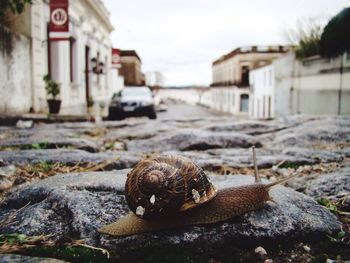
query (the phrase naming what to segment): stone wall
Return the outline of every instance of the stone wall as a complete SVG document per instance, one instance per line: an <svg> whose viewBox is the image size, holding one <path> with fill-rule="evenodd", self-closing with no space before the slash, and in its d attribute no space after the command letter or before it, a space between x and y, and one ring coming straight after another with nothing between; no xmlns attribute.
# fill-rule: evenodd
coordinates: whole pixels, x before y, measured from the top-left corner
<svg viewBox="0 0 350 263"><path fill-rule="evenodd" d="M328 114L350 114L350 104L346 102L350 101L350 58L349 54L339 57L331 59L322 58L317 56L308 58L302 61L297 61L294 54L291 53L278 59L273 62L276 83L275 87L276 107L275 115L280 116L300 113L313 115ZM341 58L343 61L343 74L340 73Z"/></svg>

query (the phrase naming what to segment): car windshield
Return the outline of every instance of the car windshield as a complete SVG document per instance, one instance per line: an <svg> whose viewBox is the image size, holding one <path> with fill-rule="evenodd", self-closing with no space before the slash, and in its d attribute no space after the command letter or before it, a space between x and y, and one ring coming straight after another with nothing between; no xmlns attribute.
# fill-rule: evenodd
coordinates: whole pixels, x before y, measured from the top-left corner
<svg viewBox="0 0 350 263"><path fill-rule="evenodd" d="M123 97L128 96L145 96L150 97L151 95L151 91L147 88L126 88L122 90L122 95Z"/></svg>

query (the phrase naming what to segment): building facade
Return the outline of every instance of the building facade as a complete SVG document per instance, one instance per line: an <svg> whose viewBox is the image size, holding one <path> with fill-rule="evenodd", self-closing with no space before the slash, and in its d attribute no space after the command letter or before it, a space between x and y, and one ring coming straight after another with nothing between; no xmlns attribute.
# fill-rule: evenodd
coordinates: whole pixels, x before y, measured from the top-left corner
<svg viewBox="0 0 350 263"><path fill-rule="evenodd" d="M249 80L251 70L271 63L271 61L285 53L293 47L289 46L249 46L247 47L239 47L229 53L222 56L212 63L212 82L210 90L203 95L203 104L216 110L229 113L236 115L248 115L250 94Z"/></svg>
<svg viewBox="0 0 350 263"><path fill-rule="evenodd" d="M252 71L251 86L251 92L252 99L250 105L249 115L253 118L263 118L283 116L293 114L303 114L318 115L329 114L333 115L342 114L350 114L350 54L348 53L333 59L323 58L319 56L315 56L304 59L300 61L296 59L294 53L290 52L272 62L272 64ZM262 113L262 103L263 97L271 96L271 116ZM272 80L266 85L264 77L265 72L271 72ZM268 107L268 103L264 108Z"/></svg>
<svg viewBox="0 0 350 263"><path fill-rule="evenodd" d="M53 80L59 84L60 90L59 98L62 102L60 114L85 114L89 103L93 101L95 105L101 107L107 104L113 93L123 87L122 79L118 77L118 69L112 68L111 53L112 46L110 36L113 29L109 19L109 13L101 1L97 0L75 1L68 1L69 30L64 37L58 37L50 32L49 22L52 17L50 13L50 1L38 0L28 7L24 13L16 19L16 34L30 44L26 48L14 52L29 52L29 60L25 54L24 61L14 58L13 63L18 69L17 75L29 73L28 81L29 85L21 95L26 97L26 102L21 102L21 106L14 105L0 110L5 112L26 112L30 110L36 112L47 112L47 97L43 76L49 74ZM11 101L17 101L19 96L5 92ZM20 69L22 63L24 68Z"/></svg>
<svg viewBox="0 0 350 263"><path fill-rule="evenodd" d="M269 119L274 117L274 107L275 99L274 95L275 93L274 89L275 85L275 80L273 67L271 64L266 66L262 67L252 70L250 74L250 92L249 115L250 117L259 118Z"/></svg>
<svg viewBox="0 0 350 263"><path fill-rule="evenodd" d="M142 62L140 58L135 50L121 50L120 52L120 56L121 68L120 73L124 78L124 84L127 86L137 86L144 85L145 83L145 78L141 70L141 66Z"/></svg>
<svg viewBox="0 0 350 263"><path fill-rule="evenodd" d="M212 64L212 86L228 86L249 87L249 72L253 69L271 63L272 60L280 56L285 53L293 47L289 46L249 46L247 47L240 47L234 50L229 53L222 56L216 60Z"/></svg>

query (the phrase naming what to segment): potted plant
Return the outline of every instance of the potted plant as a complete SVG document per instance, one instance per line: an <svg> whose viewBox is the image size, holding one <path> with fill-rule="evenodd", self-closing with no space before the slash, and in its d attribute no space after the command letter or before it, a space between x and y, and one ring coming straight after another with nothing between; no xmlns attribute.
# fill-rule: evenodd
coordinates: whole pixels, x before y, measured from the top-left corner
<svg viewBox="0 0 350 263"><path fill-rule="evenodd" d="M60 92L59 85L56 81L52 80L49 74L46 74L43 78L43 79L45 83L45 87L47 94L52 98L47 100L49 108L49 112L52 114L58 114L60 109L61 104L61 100L55 98Z"/></svg>

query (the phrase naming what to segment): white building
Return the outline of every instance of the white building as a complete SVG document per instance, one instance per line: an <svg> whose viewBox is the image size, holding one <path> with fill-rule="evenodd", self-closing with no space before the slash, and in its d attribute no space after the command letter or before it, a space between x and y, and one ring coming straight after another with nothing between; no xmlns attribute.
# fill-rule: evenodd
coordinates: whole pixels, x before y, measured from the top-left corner
<svg viewBox="0 0 350 263"><path fill-rule="evenodd" d="M271 65L256 69L251 72L250 83L251 81L252 100L250 104L249 116L253 118L267 118L301 113L302 114L318 115L327 114L350 114L350 54L348 53L333 59L322 58L318 56L310 57L300 61L296 60L294 52L291 52L273 61ZM343 74L339 74L342 67Z"/></svg>
<svg viewBox="0 0 350 263"><path fill-rule="evenodd" d="M274 99L275 89L274 91L275 84L274 71L272 65L268 65L263 67L252 70L250 74L250 94L251 94L249 106L249 116L253 118L274 118Z"/></svg>
<svg viewBox="0 0 350 263"><path fill-rule="evenodd" d="M2 73L0 77L0 92L6 96L0 96L0 112L28 112L30 109L35 112L47 112L47 95L44 87L43 76L49 73L52 79L58 82L61 88L59 97L62 101L60 114L85 114L88 100L92 99L97 107L106 105L114 92L123 87L123 81L118 75L117 68L112 68L111 55L112 57L110 34L113 30L109 18L109 14L102 1L98 0L75 1L71 0L68 7L69 25L69 31L62 39L49 32L50 10L50 1L38 0L29 6L21 16L17 18L15 26L18 38L11 58L0 55L0 62L10 60L11 67L1 64L0 71L5 69L9 72L4 82ZM94 68L98 64L100 74L96 74ZM16 92L9 92L7 84Z"/></svg>

